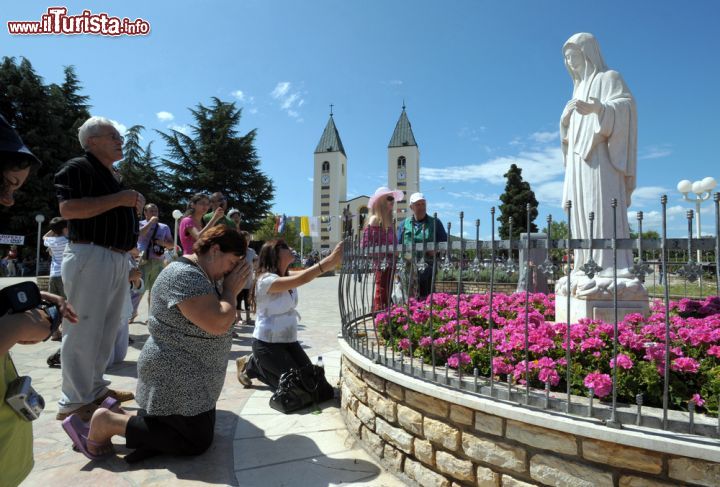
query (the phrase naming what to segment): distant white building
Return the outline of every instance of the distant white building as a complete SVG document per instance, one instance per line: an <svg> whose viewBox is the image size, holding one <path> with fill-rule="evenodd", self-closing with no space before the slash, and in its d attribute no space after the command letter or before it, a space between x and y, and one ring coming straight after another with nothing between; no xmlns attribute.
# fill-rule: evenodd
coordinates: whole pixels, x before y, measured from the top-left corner
<svg viewBox="0 0 720 487"><path fill-rule="evenodd" d="M342 238L344 225L349 225L348 229L356 234L360 231L366 219L369 196L363 195L347 200L347 157L332 112L314 153L313 215L321 218L320 237L313 237L313 248L330 248ZM404 190L406 196L404 201L395 204L399 222L405 217L407 210L407 200L409 195L420 190L419 179L419 151L404 105L388 146L388 187ZM377 188L369 188L369 192L373 192Z"/></svg>

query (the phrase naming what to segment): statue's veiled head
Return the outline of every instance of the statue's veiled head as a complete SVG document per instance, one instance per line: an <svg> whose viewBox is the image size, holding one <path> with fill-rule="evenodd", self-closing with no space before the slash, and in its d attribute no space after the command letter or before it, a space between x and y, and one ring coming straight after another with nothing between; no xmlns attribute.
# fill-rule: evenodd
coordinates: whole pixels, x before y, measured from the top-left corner
<svg viewBox="0 0 720 487"><path fill-rule="evenodd" d="M562 50L566 67L575 81L587 78L595 73L607 70L607 67L602 56L597 40L591 33L577 33L570 37L565 43Z"/></svg>

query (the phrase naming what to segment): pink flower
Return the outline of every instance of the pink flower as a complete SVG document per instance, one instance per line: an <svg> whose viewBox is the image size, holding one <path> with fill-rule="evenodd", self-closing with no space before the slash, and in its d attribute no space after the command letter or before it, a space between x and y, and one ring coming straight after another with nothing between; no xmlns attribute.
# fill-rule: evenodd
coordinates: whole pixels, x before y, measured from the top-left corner
<svg viewBox="0 0 720 487"><path fill-rule="evenodd" d="M419 345L422 347L430 347L432 343L432 338L428 336L424 336L426 337L422 337L419 341Z"/></svg>
<svg viewBox="0 0 720 487"><path fill-rule="evenodd" d="M608 374L592 373L586 376L584 380L584 385L588 388L592 388L596 396L601 398L606 396L612 392L612 380Z"/></svg>
<svg viewBox="0 0 720 487"><path fill-rule="evenodd" d="M716 345L712 345L714 346L709 347L708 352L707 350L708 355L714 356L718 358L720 358L720 346Z"/></svg>
<svg viewBox="0 0 720 487"><path fill-rule="evenodd" d="M688 402L693 402L696 406L701 407L705 404L705 400L697 393L695 393Z"/></svg>
<svg viewBox="0 0 720 487"><path fill-rule="evenodd" d="M505 361L505 357L494 357L492 363L493 361L493 370L494 374L507 374L513 370L513 366Z"/></svg>
<svg viewBox="0 0 720 487"><path fill-rule="evenodd" d="M398 347L403 350L407 350L410 348L411 344L410 340L406 338L402 338L398 343Z"/></svg>
<svg viewBox="0 0 720 487"><path fill-rule="evenodd" d="M450 356L447 361L447 365L451 368L458 368L459 365L466 365L471 363L472 361L468 353L462 352L458 355L457 353Z"/></svg>
<svg viewBox="0 0 720 487"><path fill-rule="evenodd" d="M620 368L627 370L631 369L634 365L633 361L627 355L623 354L618 354L617 358L617 362ZM611 358L610 364L610 368L614 368L615 364L615 360Z"/></svg>
<svg viewBox="0 0 720 487"><path fill-rule="evenodd" d="M671 369L678 372L687 373L697 373L701 365L694 359L685 357L679 357L672 361L671 365Z"/></svg>

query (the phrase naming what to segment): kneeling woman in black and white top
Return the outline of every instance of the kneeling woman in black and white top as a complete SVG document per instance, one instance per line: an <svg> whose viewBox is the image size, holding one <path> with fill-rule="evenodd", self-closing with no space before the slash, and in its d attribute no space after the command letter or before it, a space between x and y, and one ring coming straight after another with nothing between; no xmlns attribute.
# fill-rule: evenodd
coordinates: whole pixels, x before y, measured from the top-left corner
<svg viewBox="0 0 720 487"><path fill-rule="evenodd" d="M145 344L138 360L138 381L136 399L142 409L135 414L120 409L118 404L106 401L93 415L89 427L73 415L66 419L63 426L77 448L92 460L113 453L111 440L114 435L124 436L128 447L136 450L125 458L131 462L162 453L181 455L196 455L205 451L214 440L215 408L225 379L228 356L232 342L232 329L235 321L236 299L251 271L245 260L246 240L235 230L219 225L207 231L193 245L194 254L185 256L162 270L154 284L148 320L149 339ZM215 285L222 280L222 291Z"/></svg>
<svg viewBox="0 0 720 487"><path fill-rule="evenodd" d="M276 391L281 374L312 363L297 340L297 333L299 317L296 308L298 301L297 287L307 283L327 271L331 270L341 262L343 247L341 242L333 249L332 253L310 268L297 272L289 272L288 268L295 258L284 240L274 240L265 243L261 249L258 259L254 297L256 308L256 319L252 344L252 354L237 359L238 379L245 387L250 387L252 383L251 379L255 377Z"/></svg>

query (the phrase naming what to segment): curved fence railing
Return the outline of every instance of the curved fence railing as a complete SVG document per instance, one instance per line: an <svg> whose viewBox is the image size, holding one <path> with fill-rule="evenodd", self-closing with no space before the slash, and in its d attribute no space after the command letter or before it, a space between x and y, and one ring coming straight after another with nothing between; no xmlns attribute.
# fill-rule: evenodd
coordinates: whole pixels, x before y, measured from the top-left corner
<svg viewBox="0 0 720 487"><path fill-rule="evenodd" d="M450 241L374 242L362 235L347 235L338 291L344 339L356 350L378 363L417 378L492 399L626 428L655 428L692 435L699 442L704 437L720 437L720 268L720 197L716 192L714 237L693 238L692 231L693 211L687 211L688 238L667 238L667 197L662 196L658 238L644 238L643 213L637 213L638 238L573 239L572 227L563 239L535 233L531 238L495 239L495 209L490 210L491 240L480 240L479 221L474 222L475 239L449 237ZM554 286L570 286L570 279L560 282L572 270L574 250L610 251L616 264L618 251L633 252L632 278L641 281L650 296L649 308L643 313L628 313L618 295L618 269L599 269L591 256L581 269L590 277L602 271L611 279L609 306L604 319L556 320L556 308L571 316L572 292L553 294ZM460 212L459 235L466 235L464 216ZM535 292L547 283L548 293Z"/></svg>

